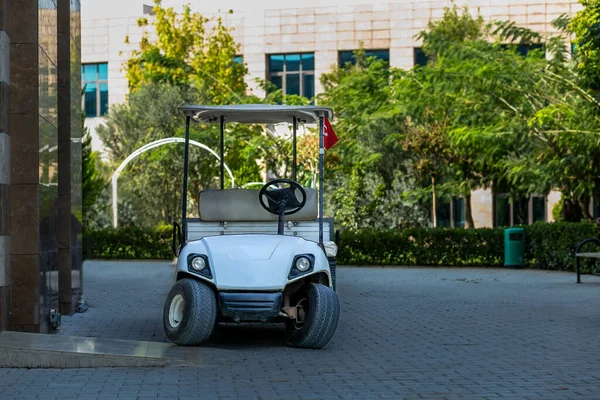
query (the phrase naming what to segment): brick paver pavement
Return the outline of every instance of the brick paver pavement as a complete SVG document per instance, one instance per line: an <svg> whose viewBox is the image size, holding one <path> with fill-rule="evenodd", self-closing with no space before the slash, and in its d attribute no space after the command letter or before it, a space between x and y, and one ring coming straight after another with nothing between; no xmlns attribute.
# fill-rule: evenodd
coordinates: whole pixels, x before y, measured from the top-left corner
<svg viewBox="0 0 600 400"><path fill-rule="evenodd" d="M0 399L135 399L165 398L198 399L376 399L380 398L403 399L600 399L600 278L584 275L584 285L574 285L574 274L530 270L418 268L342 268L338 274L342 314L338 331L332 342L323 350L302 350L284 347L282 328L270 325L257 327L237 326L219 328L213 340L203 350L203 367L185 368L33 370L0 369ZM173 266L165 263L122 263L95 262L86 264L84 288L91 308L87 313L64 318L62 334L128 339L163 341L162 305L171 284Z"/></svg>

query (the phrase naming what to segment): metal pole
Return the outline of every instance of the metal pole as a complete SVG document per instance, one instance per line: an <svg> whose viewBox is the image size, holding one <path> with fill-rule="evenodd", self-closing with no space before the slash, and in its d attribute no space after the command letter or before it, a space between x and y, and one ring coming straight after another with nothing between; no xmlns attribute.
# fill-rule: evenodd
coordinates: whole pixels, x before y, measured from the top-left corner
<svg viewBox="0 0 600 400"><path fill-rule="evenodd" d="M297 119L294 115L293 120L293 153L292 174L292 180L296 182L297 174Z"/></svg>
<svg viewBox="0 0 600 400"><path fill-rule="evenodd" d="M324 117L320 115L319 120L319 179L319 243L323 246L323 190L324 152Z"/></svg>
<svg viewBox="0 0 600 400"><path fill-rule="evenodd" d="M224 191L224 128L225 124L223 115L221 115L220 118L220 189Z"/></svg>
<svg viewBox="0 0 600 400"><path fill-rule="evenodd" d="M187 242L187 224L186 220L187 206L187 199L188 177L188 169L189 143L189 134L191 117L186 115L186 129L185 136L184 159L184 180L183 184L182 207L182 223L183 243Z"/></svg>

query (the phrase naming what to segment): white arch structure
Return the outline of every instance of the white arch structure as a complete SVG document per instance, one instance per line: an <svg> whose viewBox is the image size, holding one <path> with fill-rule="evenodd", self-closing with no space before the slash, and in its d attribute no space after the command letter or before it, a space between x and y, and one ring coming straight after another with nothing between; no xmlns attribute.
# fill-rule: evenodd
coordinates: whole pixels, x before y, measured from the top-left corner
<svg viewBox="0 0 600 400"><path fill-rule="evenodd" d="M127 165L134 159L143 153L150 150L163 145L173 143L185 143L185 138L172 137L151 142L139 148L132 153L121 163L112 176L112 188L113 222L113 227L117 228L118 224L117 183L120 174ZM208 151L216 157L220 162L220 157L214 150L203 144L194 140L189 140L190 145L193 145L199 147ZM232 189L236 186L232 172L228 166L224 163L224 167L231 178Z"/></svg>

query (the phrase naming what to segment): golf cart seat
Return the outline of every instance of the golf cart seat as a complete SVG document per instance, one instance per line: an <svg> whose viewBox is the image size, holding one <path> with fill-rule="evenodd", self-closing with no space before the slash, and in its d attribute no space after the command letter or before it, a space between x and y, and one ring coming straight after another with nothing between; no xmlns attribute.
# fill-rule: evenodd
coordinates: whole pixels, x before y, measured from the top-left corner
<svg viewBox="0 0 600 400"><path fill-rule="evenodd" d="M267 211L260 205L259 198L259 190L251 189L230 189L226 190L208 189L200 192L199 199L199 215L201 221L210 222L254 222L277 221L278 216ZM297 221L314 221L318 216L318 202L316 190L309 188L305 188L306 196L306 202L303 208L297 212L287 217L286 220Z"/></svg>

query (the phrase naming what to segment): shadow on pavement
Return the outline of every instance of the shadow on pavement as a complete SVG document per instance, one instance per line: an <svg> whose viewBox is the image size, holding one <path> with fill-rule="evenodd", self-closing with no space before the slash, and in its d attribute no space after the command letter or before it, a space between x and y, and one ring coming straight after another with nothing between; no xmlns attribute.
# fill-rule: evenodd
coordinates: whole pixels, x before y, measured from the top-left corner
<svg viewBox="0 0 600 400"><path fill-rule="evenodd" d="M285 328L283 324L258 324L221 324L217 325L210 339L204 346L207 347L231 349L236 349L250 347L277 347L286 346L285 332Z"/></svg>

